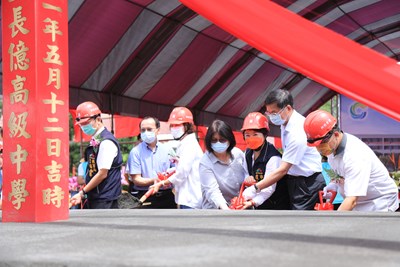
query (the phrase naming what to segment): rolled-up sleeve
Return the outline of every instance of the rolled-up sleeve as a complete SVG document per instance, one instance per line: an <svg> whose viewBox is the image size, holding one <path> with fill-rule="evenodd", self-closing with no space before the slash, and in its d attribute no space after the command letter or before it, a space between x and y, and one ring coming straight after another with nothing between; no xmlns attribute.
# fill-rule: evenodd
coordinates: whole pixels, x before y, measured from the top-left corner
<svg viewBox="0 0 400 267"><path fill-rule="evenodd" d="M207 199L209 203L210 202L212 203L216 206L213 208L219 208L223 203L227 203L221 192L215 175L211 167L212 166L208 166L202 162L201 162L199 167L201 186L202 184L203 197Z"/></svg>
<svg viewBox="0 0 400 267"><path fill-rule="evenodd" d="M258 206L265 202L274 193L276 189L276 183L274 184L261 190L261 192L256 195L253 199L253 200L256 204L256 206ZM265 174L267 175L279 167L281 162L281 158L277 156L274 156L270 158L271 159L267 162L266 167Z"/></svg>

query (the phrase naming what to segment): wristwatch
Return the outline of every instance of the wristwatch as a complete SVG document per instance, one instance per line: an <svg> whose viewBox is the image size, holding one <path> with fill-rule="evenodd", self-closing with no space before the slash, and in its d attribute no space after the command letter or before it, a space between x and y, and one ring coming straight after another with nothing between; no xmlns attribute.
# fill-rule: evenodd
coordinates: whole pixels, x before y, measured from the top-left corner
<svg viewBox="0 0 400 267"><path fill-rule="evenodd" d="M82 189L80 192L81 198L83 199L87 199L87 194L83 188Z"/></svg>
<svg viewBox="0 0 400 267"><path fill-rule="evenodd" d="M258 188L256 184L254 184L254 187L257 193L261 192L260 191L260 189Z"/></svg>

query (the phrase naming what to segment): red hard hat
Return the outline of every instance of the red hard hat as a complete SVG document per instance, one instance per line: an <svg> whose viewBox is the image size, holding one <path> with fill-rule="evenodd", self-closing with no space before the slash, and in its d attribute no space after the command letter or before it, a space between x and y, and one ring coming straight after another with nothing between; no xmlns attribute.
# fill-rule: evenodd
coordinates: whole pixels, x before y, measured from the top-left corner
<svg viewBox="0 0 400 267"><path fill-rule="evenodd" d="M168 123L171 124L178 124L189 123L194 124L193 117L193 116L190 110L185 107L175 107L172 111L168 120Z"/></svg>
<svg viewBox="0 0 400 267"><path fill-rule="evenodd" d="M243 126L241 130L243 131L249 129L266 129L269 131L268 119L264 115L259 112L252 112L247 115L244 120Z"/></svg>
<svg viewBox="0 0 400 267"><path fill-rule="evenodd" d="M76 113L76 124L81 124L86 122L93 116L101 114L101 112L97 105L94 103L89 101L81 103L77 108Z"/></svg>
<svg viewBox="0 0 400 267"><path fill-rule="evenodd" d="M335 118L328 112L321 110L317 110L310 113L306 118L304 124L304 129L308 139L315 139L323 137L334 127L337 122L336 118ZM322 139L316 141L312 143L306 143L310 146L318 146L322 141Z"/></svg>

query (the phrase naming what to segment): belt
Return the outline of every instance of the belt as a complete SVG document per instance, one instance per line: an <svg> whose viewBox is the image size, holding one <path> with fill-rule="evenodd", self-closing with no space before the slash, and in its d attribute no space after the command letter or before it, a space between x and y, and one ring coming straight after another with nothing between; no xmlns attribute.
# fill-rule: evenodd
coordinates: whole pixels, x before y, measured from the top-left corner
<svg viewBox="0 0 400 267"><path fill-rule="evenodd" d="M287 178L291 179L295 179L304 178L302 179L310 178L314 178L321 174L321 172L316 172L310 176L306 177L307 176L301 176L287 175Z"/></svg>

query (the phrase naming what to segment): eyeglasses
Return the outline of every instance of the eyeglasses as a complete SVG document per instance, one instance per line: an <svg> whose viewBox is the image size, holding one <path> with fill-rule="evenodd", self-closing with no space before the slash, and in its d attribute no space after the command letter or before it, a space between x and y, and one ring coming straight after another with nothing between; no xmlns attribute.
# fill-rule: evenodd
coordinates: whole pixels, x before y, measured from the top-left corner
<svg viewBox="0 0 400 267"><path fill-rule="evenodd" d="M80 122L81 120L90 119L94 119L99 115L95 115L93 116L82 117L78 117L74 120L76 120L76 122Z"/></svg>
<svg viewBox="0 0 400 267"><path fill-rule="evenodd" d="M329 141L333 134L333 131L329 131L325 136L313 139L307 139L307 142L310 144L312 144L322 139L321 144L323 143L327 143Z"/></svg>
<svg viewBox="0 0 400 267"><path fill-rule="evenodd" d="M279 112L270 113L267 111L264 113L265 115L270 116L275 116L281 113L282 113L282 111L288 106L283 107L281 110L277 111Z"/></svg>
<svg viewBox="0 0 400 267"><path fill-rule="evenodd" d="M148 132L152 132L156 130L155 128L141 128L141 132L143 133L147 131Z"/></svg>
<svg viewBox="0 0 400 267"><path fill-rule="evenodd" d="M219 142L222 143L226 143L228 140L222 138L220 139L213 139L212 138L211 143L215 143Z"/></svg>

